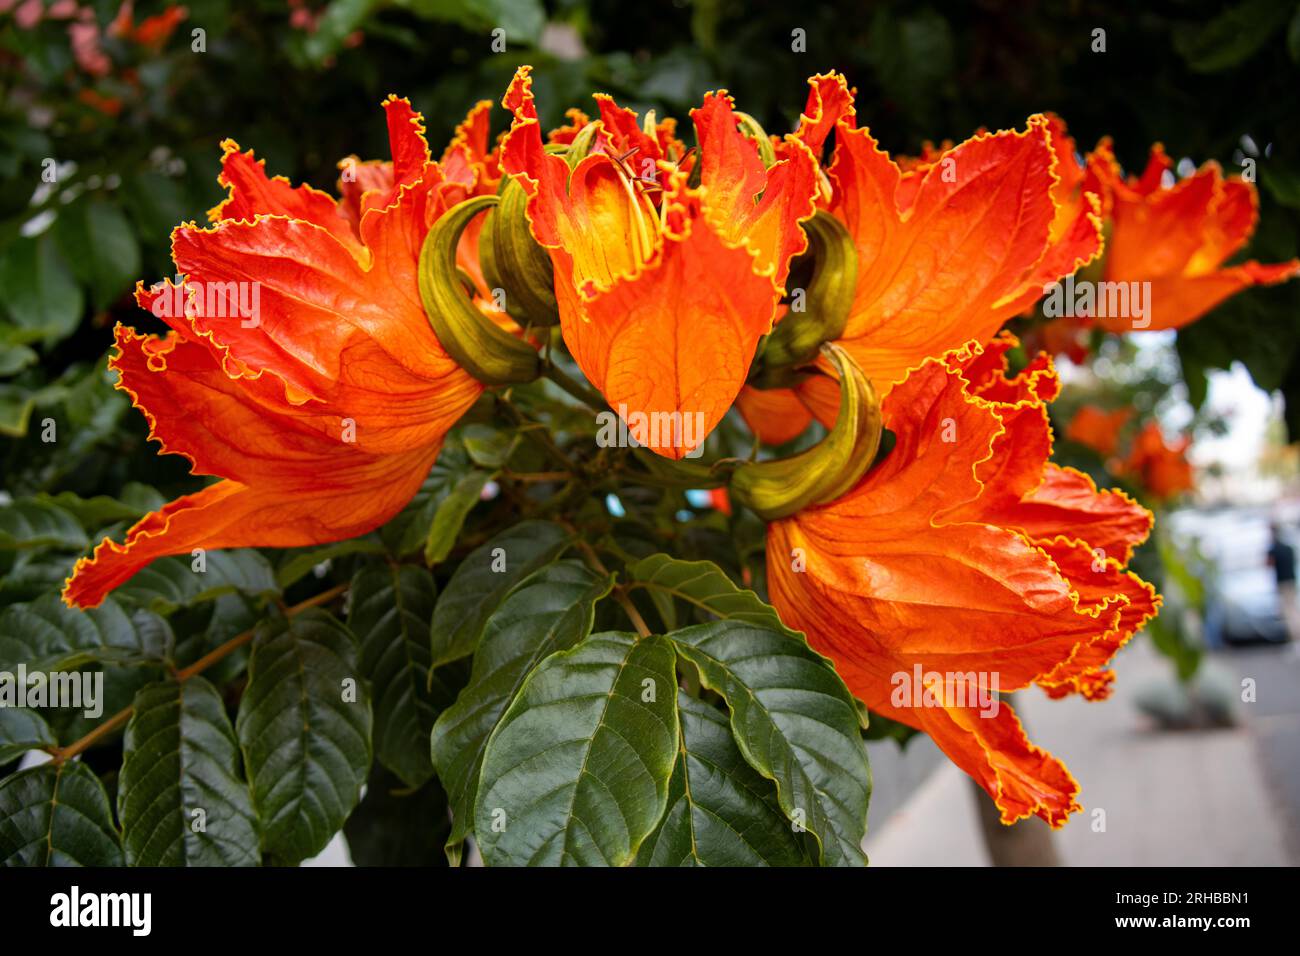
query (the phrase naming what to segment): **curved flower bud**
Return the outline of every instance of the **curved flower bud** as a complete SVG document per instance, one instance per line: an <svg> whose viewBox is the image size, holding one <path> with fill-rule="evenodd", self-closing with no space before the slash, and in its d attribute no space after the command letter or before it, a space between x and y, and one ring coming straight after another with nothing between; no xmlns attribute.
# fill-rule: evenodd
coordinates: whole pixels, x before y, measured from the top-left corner
<svg viewBox="0 0 1300 956"><path fill-rule="evenodd" d="M830 214L820 210L803 226L810 242L806 255L813 259L813 273L806 290L795 290L798 300L778 323L763 348L762 356L764 368L779 368L802 363L815 356L822 343L835 340L844 332L853 304L858 270L856 248L846 228Z"/></svg>
<svg viewBox="0 0 1300 956"><path fill-rule="evenodd" d="M485 385L500 385L532 381L538 376L539 362L536 350L525 341L508 333L472 304L466 295L457 272L456 255L461 235L469 221L481 211L498 203L497 196L479 196L465 200L452 209L429 230L422 247L419 262L419 292L429 321L443 346L459 365Z"/></svg>
<svg viewBox="0 0 1300 956"><path fill-rule="evenodd" d="M506 310L523 326L553 326L559 322L558 308L555 296L552 264L546 252L532 237L525 211L527 196L514 180L507 178L502 180L498 195L500 204L487 216L480 238L479 252L486 280L491 288L505 290Z"/></svg>
<svg viewBox="0 0 1300 956"><path fill-rule="evenodd" d="M788 516L811 505L833 499L855 484L872 464L879 448L882 430L879 404L871 384L846 351L833 344L823 347L839 378L840 406L839 415L826 438L810 449L787 458L741 464L735 469L729 485L729 494L734 501L745 505L768 521Z"/></svg>

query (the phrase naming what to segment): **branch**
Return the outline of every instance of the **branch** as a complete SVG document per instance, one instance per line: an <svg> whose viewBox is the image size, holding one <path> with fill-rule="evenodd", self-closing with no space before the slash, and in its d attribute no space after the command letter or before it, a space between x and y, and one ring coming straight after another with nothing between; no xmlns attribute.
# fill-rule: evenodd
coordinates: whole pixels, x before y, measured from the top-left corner
<svg viewBox="0 0 1300 956"><path fill-rule="evenodd" d="M66 747L50 749L54 763L62 763L78 755L111 733L129 720L134 710L129 706L115 714L82 737ZM175 680L183 682L207 669L252 640L256 632L255 627L232 638L191 665L175 673ZM347 590L348 584L340 584L285 610L286 617L291 618L305 610L327 603Z"/></svg>

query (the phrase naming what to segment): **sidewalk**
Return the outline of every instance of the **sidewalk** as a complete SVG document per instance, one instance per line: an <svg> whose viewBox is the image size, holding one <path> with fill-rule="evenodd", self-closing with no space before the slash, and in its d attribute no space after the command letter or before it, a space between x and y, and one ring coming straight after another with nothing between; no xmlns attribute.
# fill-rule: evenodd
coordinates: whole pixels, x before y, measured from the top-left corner
<svg viewBox="0 0 1300 956"><path fill-rule="evenodd" d="M1140 688L1169 674L1169 665L1141 638L1118 659L1116 689L1110 701L1092 704L1077 698L1055 701L1034 690L1016 696L1032 741L1063 759L1081 785L1084 810L1053 836L1064 865L1293 865L1300 862L1297 820L1300 816L1300 658L1289 648L1232 650L1208 658L1203 666L1218 668L1238 690L1244 676L1256 680L1258 702L1238 704L1240 726L1228 730L1159 732L1133 703ZM898 808L873 806L867 848L873 866L988 865L970 786L964 773L922 748L899 759L873 744L873 771L878 780L904 764L912 774L917 766L935 767Z"/></svg>

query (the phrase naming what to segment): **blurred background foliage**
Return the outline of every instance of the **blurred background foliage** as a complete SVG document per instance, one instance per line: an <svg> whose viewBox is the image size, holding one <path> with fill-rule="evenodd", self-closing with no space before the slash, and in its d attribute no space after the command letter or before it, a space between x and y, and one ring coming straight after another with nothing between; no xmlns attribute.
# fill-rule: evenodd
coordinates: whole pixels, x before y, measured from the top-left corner
<svg viewBox="0 0 1300 956"><path fill-rule="evenodd" d="M978 129L1020 126L1031 112L1053 110L1067 119L1081 151L1110 134L1125 168L1140 169L1152 142L1163 142L1174 159L1216 160L1233 172L1248 154L1258 161L1262 218L1246 255L1272 263L1300 250L1300 112L1295 107L1300 51L1300 4L1277 0L1210 3L1043 2L754 4L743 0L686 0L650 5L611 0L295 0L291 3L192 0L182 6L102 0L0 0L0 426L6 490L13 496L62 491L123 497L134 488L159 488L168 496L194 487L182 459L143 454L145 423L112 388L102 360L117 319L157 332L161 325L133 305L131 288L169 275L168 236L176 223L203 218L223 195L216 181L221 140L229 136L267 161L268 171L333 191L340 157L387 157L381 100L390 92L408 96L425 115L436 154L473 101L500 98L517 64L533 63L543 122L559 126L568 107L592 108L591 91L609 91L626 105L676 116L684 124L705 90L725 87L772 132L791 130L804 102L809 74L840 69L858 89L858 117L892 152L917 153L926 141L961 140ZM1300 282L1240 294L1177 336L1176 357L1111 392L1110 398L1150 411L1174 388L1197 406L1206 398L1205 371L1243 361L1260 387L1284 392L1291 435L1300 434ZM39 425L48 415L76 434L42 442ZM1105 52L1094 52L1096 30L1104 30ZM506 125L498 107L493 128Z"/></svg>

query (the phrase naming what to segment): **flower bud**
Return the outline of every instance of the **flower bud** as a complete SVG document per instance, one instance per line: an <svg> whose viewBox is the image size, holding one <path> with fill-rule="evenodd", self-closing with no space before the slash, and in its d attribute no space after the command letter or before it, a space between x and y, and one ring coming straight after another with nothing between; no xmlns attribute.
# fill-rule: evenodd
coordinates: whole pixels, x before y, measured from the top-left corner
<svg viewBox="0 0 1300 956"><path fill-rule="evenodd" d="M813 259L813 273L802 300L802 310L793 306L770 334L762 354L764 369L773 370L804 363L813 357L822 343L835 340L843 334L853 303L857 279L857 253L852 237L840 221L824 211L819 211L803 225L809 241L807 255Z"/></svg>
<svg viewBox="0 0 1300 956"><path fill-rule="evenodd" d="M554 292L553 271L550 256L532 235L526 213L527 196L523 188L510 177L504 177L498 192L499 205L489 215L479 239L479 255L485 278L491 287L505 290L507 311L522 326L552 326L559 322L558 307Z"/></svg>
<svg viewBox="0 0 1300 956"><path fill-rule="evenodd" d="M456 266L456 250L464 229L473 216L498 202L498 196L477 196L461 202L436 222L427 235L420 254L418 276L420 295L428 318L442 346L463 368L485 385L502 385L532 381L539 375L539 361L536 350L526 342L509 334L473 305L467 296Z"/></svg>
<svg viewBox="0 0 1300 956"><path fill-rule="evenodd" d="M742 464L733 473L729 487L732 500L745 505L769 521L789 516L807 507L837 498L852 488L869 469L879 448L882 432L882 422L878 399L870 382L847 351L834 344L826 344L821 349L838 373L840 388L840 407L836 423L826 438L810 449L787 458Z"/></svg>

